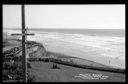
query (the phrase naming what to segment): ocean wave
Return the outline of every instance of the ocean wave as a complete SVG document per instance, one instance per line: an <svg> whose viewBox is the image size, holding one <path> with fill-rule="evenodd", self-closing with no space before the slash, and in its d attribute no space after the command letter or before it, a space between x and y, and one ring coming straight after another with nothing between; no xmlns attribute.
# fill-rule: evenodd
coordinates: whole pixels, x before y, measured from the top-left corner
<svg viewBox="0 0 128 84"><path fill-rule="evenodd" d="M120 56L118 55L122 56L119 58L124 59L125 55L124 56L125 50L125 38L123 37L112 37L108 36L110 37L104 36L99 37L101 36L91 36L80 34L67 34L55 32L42 32L44 33L40 32L40 34L38 31L38 37L41 38L41 37L44 38L48 38L55 39L61 41L68 42L84 46L88 46L101 49L105 50L105 53L101 54L104 56L108 56L115 57L113 58ZM111 55L110 53L111 51Z"/></svg>

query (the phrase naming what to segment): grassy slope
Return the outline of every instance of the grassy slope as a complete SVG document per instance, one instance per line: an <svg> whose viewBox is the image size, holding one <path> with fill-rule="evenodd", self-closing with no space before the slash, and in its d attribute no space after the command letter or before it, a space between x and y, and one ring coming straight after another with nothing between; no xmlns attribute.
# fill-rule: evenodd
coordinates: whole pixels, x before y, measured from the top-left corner
<svg viewBox="0 0 128 84"><path fill-rule="evenodd" d="M76 57L74 57L62 54L58 53L54 53L54 52L47 51L48 55L54 55L52 56L57 57L57 60L56 61L52 61L52 62L56 62L62 64L64 64L72 66L75 64L75 66L78 66L82 68L89 68L97 70L105 71L118 72L124 73L125 71L125 69L116 68L112 67L102 64L92 61L80 58ZM64 58L64 61L63 62L58 60L61 60L59 59L63 60ZM71 61L73 62L70 62Z"/></svg>
<svg viewBox="0 0 128 84"><path fill-rule="evenodd" d="M57 65L61 68L59 69L51 69L53 63L45 62L30 62L30 63L32 67L32 69L30 69L30 74L35 75L36 79L36 82L124 82L125 80L125 76L124 74L116 73L106 72L94 70L91 70L79 68L68 66L59 64ZM74 76L78 75L81 74L101 74L105 76L109 76L108 78L103 80L104 79L87 79L75 78Z"/></svg>

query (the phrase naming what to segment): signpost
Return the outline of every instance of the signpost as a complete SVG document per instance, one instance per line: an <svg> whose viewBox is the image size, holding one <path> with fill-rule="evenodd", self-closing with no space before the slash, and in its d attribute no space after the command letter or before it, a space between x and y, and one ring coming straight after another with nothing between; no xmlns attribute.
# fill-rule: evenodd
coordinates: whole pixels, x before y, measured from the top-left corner
<svg viewBox="0 0 128 84"><path fill-rule="evenodd" d="M33 34L28 34L27 31L27 29L25 29L25 9L23 4L21 7L21 9L22 23L22 34L12 34L12 36L15 35L21 35L22 37L22 55L23 59L22 60L23 74L23 82L27 82L27 63L26 60L27 62L26 57L26 42L27 40L26 39L27 35L35 35L32 33Z"/></svg>

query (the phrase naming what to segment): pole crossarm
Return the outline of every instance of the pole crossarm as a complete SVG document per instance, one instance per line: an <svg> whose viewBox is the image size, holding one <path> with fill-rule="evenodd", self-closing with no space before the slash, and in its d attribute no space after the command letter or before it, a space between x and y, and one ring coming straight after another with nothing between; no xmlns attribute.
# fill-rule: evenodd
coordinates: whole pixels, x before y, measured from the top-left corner
<svg viewBox="0 0 128 84"><path fill-rule="evenodd" d="M22 34L17 33L13 34L10 35L14 36L18 36L29 35L36 35L33 33L28 34L30 33L27 34Z"/></svg>

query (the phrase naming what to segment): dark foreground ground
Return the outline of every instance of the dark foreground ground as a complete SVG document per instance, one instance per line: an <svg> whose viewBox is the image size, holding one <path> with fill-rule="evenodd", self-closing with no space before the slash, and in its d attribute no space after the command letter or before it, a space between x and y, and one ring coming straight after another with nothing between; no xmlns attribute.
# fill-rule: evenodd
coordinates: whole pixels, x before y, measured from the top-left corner
<svg viewBox="0 0 128 84"><path fill-rule="evenodd" d="M32 68L30 70L29 68L30 74L35 76L35 82L125 82L125 74L118 73L108 72L93 70L79 68L65 65L59 64L56 65L61 69L52 69L53 63L49 62L30 62ZM89 79L87 78L91 77L89 75L93 76ZM79 76L80 77L75 77L75 76ZM84 76L82 76L83 73ZM80 76L81 73L81 77ZM85 76L86 74L86 78ZM99 74L99 78L98 76ZM106 79L105 77L106 75ZM102 79L103 78L105 79Z"/></svg>

